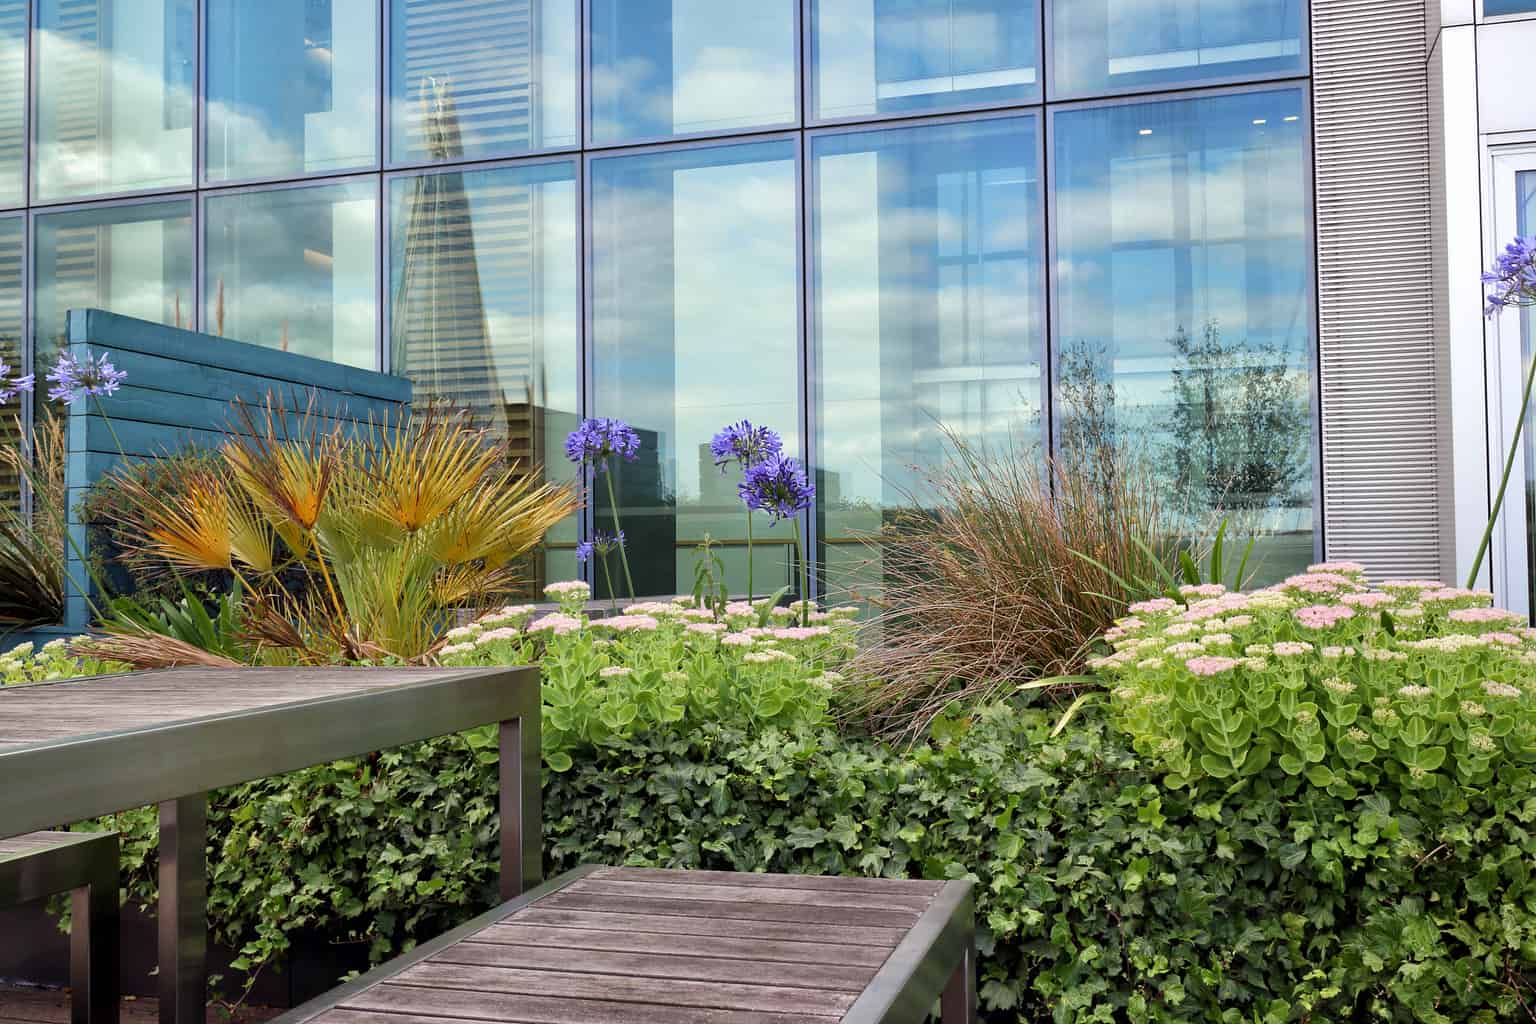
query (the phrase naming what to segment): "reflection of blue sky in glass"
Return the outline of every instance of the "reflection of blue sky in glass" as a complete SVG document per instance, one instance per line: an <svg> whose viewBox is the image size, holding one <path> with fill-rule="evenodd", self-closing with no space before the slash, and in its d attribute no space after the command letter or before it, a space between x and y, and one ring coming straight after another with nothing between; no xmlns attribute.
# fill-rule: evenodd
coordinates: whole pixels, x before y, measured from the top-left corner
<svg viewBox="0 0 1536 1024"><path fill-rule="evenodd" d="M626 531L635 541L630 548L637 588L647 593L671 592L692 568L691 544L707 531L717 539L742 537L745 524L732 479L710 466L707 443L722 426L745 417L782 432L788 451L798 454L796 176L793 143L777 141L593 159L592 164L592 341L594 349L594 415L625 418L642 434L641 461L624 467L620 477ZM759 552L759 587L773 570L765 554ZM745 584L744 555L730 567L737 584ZM772 534L782 541L790 535L787 524Z"/></svg>
<svg viewBox="0 0 1536 1024"><path fill-rule="evenodd" d="M577 0L507 0L495 4L446 5L419 0L390 0L391 159L403 164L520 153L545 148L573 146L577 143ZM443 97L452 110L451 139L443 146L433 135L430 110L441 107L435 96Z"/></svg>
<svg viewBox="0 0 1536 1024"><path fill-rule="evenodd" d="M1288 89L1063 111L1055 114L1056 352L1087 353L1114 385L1113 425L1171 479L1179 443L1174 373L1193 373L1202 363L1176 354L1175 337L1219 343L1231 352L1213 378L1232 388L1248 369L1286 365L1290 374L1271 384L1294 406L1296 435L1266 440L1266 455L1295 469L1285 492L1251 498L1268 509L1264 527L1304 535L1312 528L1308 382L1313 333L1309 288L1310 261L1301 91ZM1224 434L1195 437L1196 443L1232 440ZM1297 557L1310 553L1310 537L1299 538Z"/></svg>
<svg viewBox="0 0 1536 1024"><path fill-rule="evenodd" d="M24 201L24 123L26 100L26 76L25 41L28 16L28 3L24 0L0 0L0 206L21 206Z"/></svg>
<svg viewBox="0 0 1536 1024"><path fill-rule="evenodd" d="M205 248L204 305L207 330L233 339L366 368L376 366L376 235L377 185L371 180L338 184L208 196L205 207Z"/></svg>
<svg viewBox="0 0 1536 1024"><path fill-rule="evenodd" d="M1025 102L1039 98L1038 51L1039 9L1034 0L815 0L812 6L815 103L815 116L823 118L859 117L880 113L916 112L970 106Z"/></svg>
<svg viewBox="0 0 1536 1024"><path fill-rule="evenodd" d="M823 539L834 542L824 555L836 586L845 585L843 561L868 557L865 549L835 544L880 528L882 510L921 498L911 467L933 465L942 457L946 427L972 442L999 445L1017 441L1023 451L1037 441L1044 339L1042 271L1044 249L1035 118L1030 116L825 136L812 143L815 358Z"/></svg>
<svg viewBox="0 0 1536 1024"><path fill-rule="evenodd" d="M1305 0L1052 0L1052 98L1093 95L1111 91L1166 88L1205 80L1305 72L1300 43Z"/></svg>
<svg viewBox="0 0 1536 1024"><path fill-rule="evenodd" d="M379 59L378 8L373 0L208 0L206 23L208 92L206 115L207 178L217 181L341 171L376 163L378 102L376 76Z"/></svg>
<svg viewBox="0 0 1536 1024"><path fill-rule="evenodd" d="M69 310L94 308L156 322L175 324L179 312L184 327L191 324L193 272L192 205L189 199L111 207L99 207L38 215L35 221L34 281L35 371L40 377L56 358Z"/></svg>
<svg viewBox="0 0 1536 1024"><path fill-rule="evenodd" d="M396 179L391 184L391 237L389 251L391 371L413 379L417 402L439 396L471 410L477 423L508 444L519 459L533 458L547 479L572 481L576 474L563 455L564 437L576 426L580 404L577 166L573 161L471 171L448 171ZM574 516L552 530L550 542L573 544L577 536Z"/></svg>
<svg viewBox="0 0 1536 1024"><path fill-rule="evenodd" d="M191 185L193 175L193 122L195 107L191 70L195 65L195 20L192 0L121 0L85 5L59 0L43 0L38 4L36 129L34 155L34 186L39 199L56 199L101 193Z"/></svg>
<svg viewBox="0 0 1536 1024"><path fill-rule="evenodd" d="M1483 12L1486 17L1521 13L1536 12L1536 0L1483 0Z"/></svg>
<svg viewBox="0 0 1536 1024"><path fill-rule="evenodd" d="M793 123L795 115L795 4L754 0L593 0L591 7L591 79L592 141L604 143Z"/></svg>

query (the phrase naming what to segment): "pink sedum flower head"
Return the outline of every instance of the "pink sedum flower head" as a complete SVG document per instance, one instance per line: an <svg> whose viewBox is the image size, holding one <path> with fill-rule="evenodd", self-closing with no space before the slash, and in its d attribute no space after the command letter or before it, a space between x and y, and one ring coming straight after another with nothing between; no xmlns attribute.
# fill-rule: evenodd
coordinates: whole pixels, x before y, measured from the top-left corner
<svg viewBox="0 0 1536 1024"><path fill-rule="evenodd" d="M1447 617L1450 621L1466 624L1485 624L1506 623L1521 620L1523 616L1504 609L1488 607L1471 607L1455 609L1449 612Z"/></svg>
<svg viewBox="0 0 1536 1024"><path fill-rule="evenodd" d="M559 613L551 613L533 621L527 628L529 634L549 632L557 636L563 636L580 630L582 621L572 616Z"/></svg>
<svg viewBox="0 0 1536 1024"><path fill-rule="evenodd" d="M1342 621L1352 618L1355 613L1350 607L1339 605L1312 605L1295 610L1293 614L1295 618L1304 628L1318 630L1330 628Z"/></svg>
<svg viewBox="0 0 1536 1024"><path fill-rule="evenodd" d="M1235 658L1207 655L1201 657L1191 658L1185 662L1186 668L1195 675L1205 677L1215 676L1229 671L1238 667L1241 662Z"/></svg>
<svg viewBox="0 0 1536 1024"><path fill-rule="evenodd" d="M1166 614L1181 610L1183 606L1170 598L1158 598L1134 603L1128 606L1128 611L1133 615L1155 615Z"/></svg>

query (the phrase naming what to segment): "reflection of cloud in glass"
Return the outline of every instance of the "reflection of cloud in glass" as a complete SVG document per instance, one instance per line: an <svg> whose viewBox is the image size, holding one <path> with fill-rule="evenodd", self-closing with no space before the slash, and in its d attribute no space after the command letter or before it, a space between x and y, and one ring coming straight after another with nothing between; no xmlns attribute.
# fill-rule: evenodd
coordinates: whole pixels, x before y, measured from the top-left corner
<svg viewBox="0 0 1536 1024"><path fill-rule="evenodd" d="M196 105L190 77L167 80L168 69L190 68L194 59L192 34L180 35L179 26L192 24L192 7L186 0L132 0L70 13L68 29L52 27L65 18L61 0L44 0L38 32L36 186L40 196L50 198L191 184L193 174L192 117ZM97 45L98 37L114 40L110 49Z"/></svg>
<svg viewBox="0 0 1536 1024"><path fill-rule="evenodd" d="M945 428L975 442L994 443L1031 428L1038 416L1043 342L1041 267L1043 244L1032 119L1020 118L971 124L874 131L814 141L814 232L819 451L829 509L851 500L894 505L915 482L911 467L929 465L941 454ZM838 518L827 527L838 534L848 526Z"/></svg>
<svg viewBox="0 0 1536 1024"><path fill-rule="evenodd" d="M211 197L207 205L208 227L205 314L210 328L216 323L221 292L225 311L225 337L368 368L376 365L375 341L376 309L374 248L377 201L372 183L354 183Z"/></svg>
<svg viewBox="0 0 1536 1024"><path fill-rule="evenodd" d="M313 0L305 4L253 4L245 0L211 0L208 7L207 130L208 175L218 181L273 175L339 171L374 163L377 137L378 14L373 0Z"/></svg>
<svg viewBox="0 0 1536 1024"><path fill-rule="evenodd" d="M796 255L794 167L786 144L767 144L652 157L617 158L595 162L594 330L599 415L617 415L662 438L664 476L683 501L698 500L703 483L698 451L725 422L746 417L781 431L791 452L798 448ZM604 287L618 276L627 277L621 287Z"/></svg>
<svg viewBox="0 0 1536 1024"><path fill-rule="evenodd" d="M640 29L635 11L609 13L605 7L594 11L595 52L619 51L606 59L594 55L592 70L593 137L607 141L787 123L794 119L795 75L794 17L789 4L752 4L741 0L654 0L646 5L650 20Z"/></svg>
<svg viewBox="0 0 1536 1024"><path fill-rule="evenodd" d="M1135 445L1155 465L1171 506L1187 516L1192 529L1215 506L1238 508L1250 527L1303 533L1311 529L1310 362L1314 340L1309 297L1310 271L1302 128L1283 118L1300 110L1300 91L1283 90L1062 112L1056 121L1057 353L1096 352L1093 368L1081 360L1070 363L1073 373L1091 372L1107 386L1111 404L1100 411L1063 408L1062 417L1106 416L1111 422L1100 427ZM1062 380L1070 365L1058 364L1058 394L1086 394L1086 382ZM1293 544L1304 561L1306 543Z"/></svg>

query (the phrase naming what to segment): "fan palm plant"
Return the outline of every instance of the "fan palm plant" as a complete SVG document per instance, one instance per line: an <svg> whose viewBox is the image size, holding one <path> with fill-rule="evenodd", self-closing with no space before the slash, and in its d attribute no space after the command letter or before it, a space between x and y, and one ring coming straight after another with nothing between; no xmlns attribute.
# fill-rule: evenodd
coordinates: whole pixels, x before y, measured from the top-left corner
<svg viewBox="0 0 1536 1024"><path fill-rule="evenodd" d="M506 449L456 416L435 408L347 432L325 426L312 407L296 414L271 398L258 408L236 403L237 425L218 452L214 472L192 473L171 496L125 485L126 518L139 524L140 553L158 560L170 572L228 571L244 593L243 630L254 659L309 663L386 658L418 661L435 650L459 606L485 604L511 590L518 582L510 563L536 545L550 528L580 506L570 490L541 483L508 460Z"/></svg>
<svg viewBox="0 0 1536 1024"><path fill-rule="evenodd" d="M65 567L63 525L58 516L25 517L19 504L0 501L0 630L59 622L63 616ZM39 423L35 440L35 461L29 458L20 441L0 445L0 476L29 482L36 507L61 511L65 504L64 460L64 424L61 418L51 417ZM12 435L18 439L23 436L19 420Z"/></svg>

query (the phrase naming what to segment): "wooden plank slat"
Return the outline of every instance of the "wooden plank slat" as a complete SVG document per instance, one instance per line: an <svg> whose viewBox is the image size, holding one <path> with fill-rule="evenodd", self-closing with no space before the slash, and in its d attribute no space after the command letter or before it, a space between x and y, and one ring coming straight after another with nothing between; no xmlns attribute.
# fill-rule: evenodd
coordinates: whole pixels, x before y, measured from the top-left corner
<svg viewBox="0 0 1536 1024"><path fill-rule="evenodd" d="M423 988L384 982L366 991L344 1004L345 1009L382 1011L391 1014L416 1014L513 1024L806 1024L802 1014L687 1007L645 1003Z"/></svg>
<svg viewBox="0 0 1536 1024"><path fill-rule="evenodd" d="M936 895L942 887L943 882L923 880L876 878L857 876L826 876L795 874L776 874L703 870L687 870L685 875L674 869L621 867L600 869L588 876L593 879L640 882L685 880L692 884L720 885L735 888L786 888L839 891L867 894L877 892Z"/></svg>
<svg viewBox="0 0 1536 1024"><path fill-rule="evenodd" d="M889 955L889 948L796 941L732 938L711 935L696 936L605 930L531 927L505 923L487 928L469 941L509 946L592 951L606 951L699 956L767 962L844 965L878 967Z"/></svg>
<svg viewBox="0 0 1536 1024"><path fill-rule="evenodd" d="M433 962L552 970L618 976L632 975L659 978L753 984L859 992L875 974L875 967L755 962L711 957L538 948L463 941L431 957Z"/></svg>
<svg viewBox="0 0 1536 1024"><path fill-rule="evenodd" d="M931 902L931 895L884 892L859 893L847 891L757 887L730 888L726 886L654 881L638 882L601 880L591 876L573 884L567 891L576 893L656 899L697 900L753 904L771 904L864 909L903 910L918 914Z"/></svg>
<svg viewBox="0 0 1536 1024"><path fill-rule="evenodd" d="M551 909L541 902L516 914L514 923L557 928L585 928L632 931L638 933L694 935L698 936L713 935L740 938L781 939L894 948L904 933L901 929L812 924L808 923L694 917Z"/></svg>
<svg viewBox="0 0 1536 1024"><path fill-rule="evenodd" d="M908 929L920 915L913 911L876 909L862 910L843 907L824 907L787 904L749 904L740 902L633 897L626 897L621 907L624 913L703 917L707 918L828 924ZM554 909L611 912L619 908L614 898L600 894L560 891L540 901L541 906Z"/></svg>
<svg viewBox="0 0 1536 1024"><path fill-rule="evenodd" d="M449 988L558 997L665 1003L678 1006L746 1010L768 1010L837 1018L845 1011L857 997L849 993L768 985L686 981L677 979L629 978L619 985L607 976L557 971L541 971L432 962L413 966L392 979L398 984L432 988Z"/></svg>

